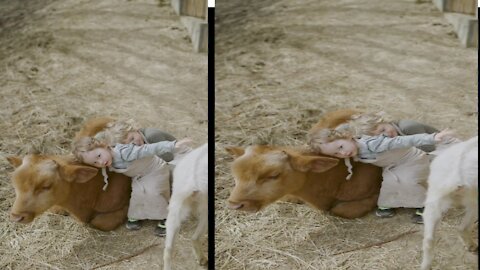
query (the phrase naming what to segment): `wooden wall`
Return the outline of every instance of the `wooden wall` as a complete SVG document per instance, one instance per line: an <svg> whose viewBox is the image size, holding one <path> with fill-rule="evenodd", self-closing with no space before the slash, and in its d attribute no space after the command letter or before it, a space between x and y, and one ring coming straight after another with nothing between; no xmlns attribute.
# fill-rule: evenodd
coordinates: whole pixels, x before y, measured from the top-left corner
<svg viewBox="0 0 480 270"><path fill-rule="evenodd" d="M477 11L477 0L433 0L434 4L443 12L448 12L461 13L466 14L475 15Z"/></svg>
<svg viewBox="0 0 480 270"><path fill-rule="evenodd" d="M207 4L208 6L207 0L172 0L172 5L174 9L177 13L178 14L182 16L188 16L195 17L203 19L206 19L207 15Z"/></svg>

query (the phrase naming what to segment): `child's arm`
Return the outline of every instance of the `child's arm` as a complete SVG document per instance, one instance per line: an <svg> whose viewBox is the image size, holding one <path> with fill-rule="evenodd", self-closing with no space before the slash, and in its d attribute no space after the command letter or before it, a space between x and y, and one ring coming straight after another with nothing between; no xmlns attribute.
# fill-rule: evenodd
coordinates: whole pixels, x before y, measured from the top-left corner
<svg viewBox="0 0 480 270"><path fill-rule="evenodd" d="M160 156L166 153L181 152L188 150L190 145L192 141L187 138L177 141L163 141L155 143L150 144L146 144L139 146L132 144L126 144L120 145L119 150L121 156L123 160L127 161L131 161L154 155Z"/></svg>
<svg viewBox="0 0 480 270"><path fill-rule="evenodd" d="M145 143L156 143L162 141L175 141L176 139L174 136L168 133L155 128L142 128L137 131L141 133L144 138ZM160 157L164 160L168 162L172 160L173 160L174 156L173 153L168 153L162 154Z"/></svg>
<svg viewBox="0 0 480 270"><path fill-rule="evenodd" d="M401 119L403 120L400 120L396 123L401 132L405 135L411 135L425 133L432 134L440 131L431 126L418 122L414 120L405 119ZM430 144L432 145L428 145L416 146L420 149L428 153L434 151L436 148L434 144Z"/></svg>
<svg viewBox="0 0 480 270"><path fill-rule="evenodd" d="M366 140L366 144L368 149L373 152L378 153L390 150L402 148L406 148L414 146L431 145L436 143L435 136L438 134L434 133L435 134L419 134L404 136L399 136L391 138L387 137L383 135L378 136L374 136Z"/></svg>
<svg viewBox="0 0 480 270"><path fill-rule="evenodd" d="M144 157L155 155L161 155L167 153L172 153L175 148L176 141L163 141L159 142L150 144L146 144L139 146L132 144L123 144L118 146L118 150L122 159L126 161L131 161L143 158Z"/></svg>

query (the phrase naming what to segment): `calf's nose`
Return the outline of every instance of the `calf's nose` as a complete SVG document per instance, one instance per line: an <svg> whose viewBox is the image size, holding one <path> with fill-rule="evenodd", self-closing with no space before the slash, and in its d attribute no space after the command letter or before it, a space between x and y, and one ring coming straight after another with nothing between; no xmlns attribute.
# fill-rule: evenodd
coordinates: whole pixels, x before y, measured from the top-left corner
<svg viewBox="0 0 480 270"><path fill-rule="evenodd" d="M244 204L231 201L230 202L229 200L227 205L229 209L236 210L241 209L244 205Z"/></svg>
<svg viewBox="0 0 480 270"><path fill-rule="evenodd" d="M10 213L10 220L14 222L21 222L25 217L25 215L20 214Z"/></svg>

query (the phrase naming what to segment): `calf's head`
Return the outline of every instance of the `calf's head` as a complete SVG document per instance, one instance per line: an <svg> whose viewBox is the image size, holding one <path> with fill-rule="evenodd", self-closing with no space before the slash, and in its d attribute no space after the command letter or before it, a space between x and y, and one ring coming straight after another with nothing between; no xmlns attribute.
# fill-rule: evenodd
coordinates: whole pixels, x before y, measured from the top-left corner
<svg viewBox="0 0 480 270"><path fill-rule="evenodd" d="M88 166L74 165L68 163L60 159L54 159L40 155L28 155L23 158L12 156L6 158L15 169L12 175L12 183L16 194L16 198L10 213L10 220L22 223L29 223L37 216L41 214L52 206L63 201L69 196L71 183L76 182L83 183L94 177L97 173L97 169Z"/></svg>
<svg viewBox="0 0 480 270"><path fill-rule="evenodd" d="M280 198L301 188L304 183L307 176L307 172L324 172L337 165L339 159L327 157L303 155L300 153L276 147L266 146L250 146L245 149L240 147L227 147L226 150L235 157L231 167L235 182L235 186L232 191L228 200L228 207L232 209L256 212Z"/></svg>

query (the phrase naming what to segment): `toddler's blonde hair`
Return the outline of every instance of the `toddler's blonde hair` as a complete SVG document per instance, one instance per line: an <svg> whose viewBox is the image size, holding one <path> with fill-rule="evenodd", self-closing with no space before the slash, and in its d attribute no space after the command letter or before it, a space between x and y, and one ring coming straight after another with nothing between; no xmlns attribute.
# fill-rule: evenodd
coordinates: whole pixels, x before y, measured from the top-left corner
<svg viewBox="0 0 480 270"><path fill-rule="evenodd" d="M348 123L351 128L356 136L367 135L374 135L373 133L379 124L389 124L394 120L383 111L382 112L370 113L365 113L353 115L351 119Z"/></svg>
<svg viewBox="0 0 480 270"><path fill-rule="evenodd" d="M78 140L78 141L74 142L73 146L73 150L72 152L77 160L80 162L84 162L83 155L83 153L91 151L97 148L108 148L108 145L104 142L102 142L92 137L83 137Z"/></svg>
<svg viewBox="0 0 480 270"><path fill-rule="evenodd" d="M349 124L343 124L338 126L338 127L334 129L330 129L326 128L324 129L320 129L310 134L307 141L308 146L315 152L321 152L321 145L327 143L340 139L352 139L356 135Z"/></svg>
<svg viewBox="0 0 480 270"><path fill-rule="evenodd" d="M104 130L96 134L95 137L97 139L105 142L109 145L114 145L118 143L122 143L127 137L128 133L138 131L139 127L134 122L132 118L127 120L120 120L109 122L106 126Z"/></svg>

